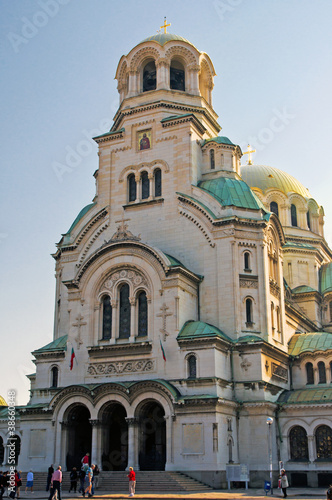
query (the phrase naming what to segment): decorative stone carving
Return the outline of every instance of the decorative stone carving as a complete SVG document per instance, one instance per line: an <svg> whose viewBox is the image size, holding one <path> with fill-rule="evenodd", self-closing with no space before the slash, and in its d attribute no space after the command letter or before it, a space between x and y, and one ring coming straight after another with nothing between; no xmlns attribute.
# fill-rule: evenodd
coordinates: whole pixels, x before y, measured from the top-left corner
<svg viewBox="0 0 332 500"><path fill-rule="evenodd" d="M163 334L164 340L165 342L166 340L166 338L169 334L166 329L166 322L167 316L171 316L174 314L172 313L167 313L167 310L170 308L164 303L160 309L162 312L158 314L157 313L157 317L162 317L163 321L162 327L159 331Z"/></svg>
<svg viewBox="0 0 332 500"><path fill-rule="evenodd" d="M288 381L288 372L287 368L281 365L277 365L276 363L271 363L271 366L272 376L281 379L286 382Z"/></svg>
<svg viewBox="0 0 332 500"><path fill-rule="evenodd" d="M105 289L113 292L114 289L119 281L124 280L131 282L134 290L140 287L143 287L150 290L150 286L145 276L139 271L135 269L129 268L122 268L121 270L117 270L108 276L101 287L101 291Z"/></svg>
<svg viewBox="0 0 332 500"><path fill-rule="evenodd" d="M124 241L129 240L139 241L141 240L140 235L138 236L134 236L128 229L128 224L125 224L125 221L129 221L131 219L124 219L124 217L119 221L115 222L120 223L118 227L117 226L117 230L113 235L109 242L105 243L120 241Z"/></svg>
<svg viewBox="0 0 332 500"><path fill-rule="evenodd" d="M244 358L240 365L241 367L244 371L248 371L248 369L252 364L253 363L249 362L247 358Z"/></svg>
<svg viewBox="0 0 332 500"><path fill-rule="evenodd" d="M240 278L240 287L243 288L251 288L258 289L258 280L252 279L248 279Z"/></svg>
<svg viewBox="0 0 332 500"><path fill-rule="evenodd" d="M125 373L148 372L154 371L155 367L155 360L142 360L126 361L120 361L105 363L90 364L87 371L90 375L97 376L102 376L115 375Z"/></svg>
<svg viewBox="0 0 332 500"><path fill-rule="evenodd" d="M83 342L81 338L81 327L87 324L87 323L82 321L84 318L80 313L76 319L76 323L72 323L74 324L72 326L77 328L77 334L75 338L75 339L77 343L77 348L80 349L80 345L84 343Z"/></svg>

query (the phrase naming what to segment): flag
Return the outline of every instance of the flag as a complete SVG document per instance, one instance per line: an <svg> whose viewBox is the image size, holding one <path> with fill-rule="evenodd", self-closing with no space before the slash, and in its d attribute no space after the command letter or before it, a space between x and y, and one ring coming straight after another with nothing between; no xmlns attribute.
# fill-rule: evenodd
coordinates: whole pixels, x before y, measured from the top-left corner
<svg viewBox="0 0 332 500"><path fill-rule="evenodd" d="M72 370L73 366L74 358L75 360L75 354L73 346L71 351L70 366L70 370ZM76 362L77 364L77 359Z"/></svg>
<svg viewBox="0 0 332 500"><path fill-rule="evenodd" d="M166 357L165 352L161 341L160 339L160 344L163 358L166 363Z"/></svg>

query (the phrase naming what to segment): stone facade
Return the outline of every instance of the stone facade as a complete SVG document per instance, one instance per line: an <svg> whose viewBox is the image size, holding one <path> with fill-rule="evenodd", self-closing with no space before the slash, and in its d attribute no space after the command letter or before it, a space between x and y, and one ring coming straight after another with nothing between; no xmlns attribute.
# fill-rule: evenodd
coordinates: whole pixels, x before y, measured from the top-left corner
<svg viewBox="0 0 332 500"><path fill-rule="evenodd" d="M273 467L276 475L281 460L295 483L303 473L311 486L323 483L332 455L330 434L332 430L330 381L332 355L329 273L332 254L323 236L323 211L302 185L283 172L283 180L265 186L263 171L272 179L276 169L251 165L240 168L241 149L226 137L217 136L220 130L212 103L214 69L210 58L181 37L166 34L146 39L121 58L116 72L120 101L111 131L95 138L99 148L99 167L95 173L96 193L92 203L83 209L57 246L54 342L33 352L37 372L31 376L31 398L27 407L17 408L18 435L21 445L18 461L20 470L45 470L48 463L59 463L68 468L77 465L85 452L90 451L92 461L106 470L123 470L131 464L135 469L182 470L217 487L226 487L226 465L240 463L249 464L251 486L259 486L268 473L268 417L273 417L272 432ZM1 408L0 436L6 444L6 407ZM258 172L261 185L250 180L251 173ZM310 333L312 341L307 351L304 336Z"/></svg>

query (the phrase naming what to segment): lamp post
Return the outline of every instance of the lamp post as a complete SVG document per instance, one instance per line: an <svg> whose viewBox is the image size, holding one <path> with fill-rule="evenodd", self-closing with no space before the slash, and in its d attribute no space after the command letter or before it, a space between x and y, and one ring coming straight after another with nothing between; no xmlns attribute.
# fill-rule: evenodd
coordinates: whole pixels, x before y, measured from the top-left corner
<svg viewBox="0 0 332 500"><path fill-rule="evenodd" d="M272 471L273 467L272 456L272 430L273 418L269 416L266 420L266 422L268 426L268 446L269 458L270 474L271 492L271 496L273 493L273 478Z"/></svg>

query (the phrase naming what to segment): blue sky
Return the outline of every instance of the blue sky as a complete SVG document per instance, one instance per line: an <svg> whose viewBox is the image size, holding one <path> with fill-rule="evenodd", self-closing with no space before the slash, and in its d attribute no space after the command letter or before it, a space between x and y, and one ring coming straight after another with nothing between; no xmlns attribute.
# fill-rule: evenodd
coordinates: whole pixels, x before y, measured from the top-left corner
<svg viewBox="0 0 332 500"><path fill-rule="evenodd" d="M244 148L249 141L257 151L254 162L278 167L299 179L324 208L326 216L325 233L328 243L332 246L332 215L330 141L332 92L332 34L331 30L332 2L327 0L213 0L209 2L197 0L121 0L0 0L1 126L1 218L0 222L1 310L1 339L0 394L6 398L8 389L17 389L17 404L27 403L29 383L24 375L35 372L30 352L52 341L54 294L54 261L50 255L55 251L55 244L70 226L80 209L93 199L95 187L92 175L97 167L97 149L88 138L107 131L117 108L118 98L114 76L119 59L144 38L156 33L166 16L171 25L169 32L183 36L211 57L217 74L212 101L224 134Z"/></svg>

